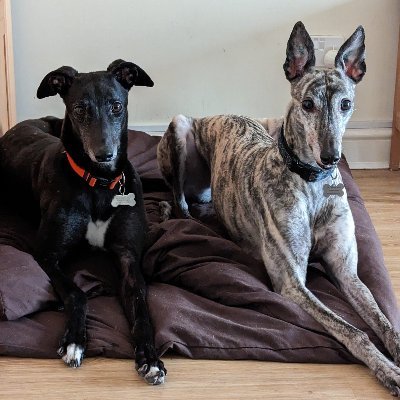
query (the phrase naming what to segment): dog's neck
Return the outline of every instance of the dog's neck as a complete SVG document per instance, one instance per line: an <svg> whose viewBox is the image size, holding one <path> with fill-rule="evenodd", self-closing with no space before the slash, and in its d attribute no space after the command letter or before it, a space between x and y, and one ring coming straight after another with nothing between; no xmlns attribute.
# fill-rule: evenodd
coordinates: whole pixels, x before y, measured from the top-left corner
<svg viewBox="0 0 400 400"><path fill-rule="evenodd" d="M319 168L318 164L316 162L311 149L306 140L306 135L304 126L297 120L290 107L287 115L284 120L284 135L289 148L303 163L306 163Z"/></svg>
<svg viewBox="0 0 400 400"><path fill-rule="evenodd" d="M61 131L60 139L66 151L79 167L89 172L91 175L106 179L113 179L119 175L124 171L127 160L127 129L125 134L121 135L121 141L115 163L115 167L111 168L92 161L85 151L79 136L74 130L73 126L67 113L64 119Z"/></svg>
<svg viewBox="0 0 400 400"><path fill-rule="evenodd" d="M330 169L324 170L316 163L311 150L306 141L304 127L295 119L291 118L292 114L289 107L289 112L278 136L278 148L285 164L286 164L290 171L297 174L303 179L308 182L314 182L323 180L330 176L333 171Z"/></svg>

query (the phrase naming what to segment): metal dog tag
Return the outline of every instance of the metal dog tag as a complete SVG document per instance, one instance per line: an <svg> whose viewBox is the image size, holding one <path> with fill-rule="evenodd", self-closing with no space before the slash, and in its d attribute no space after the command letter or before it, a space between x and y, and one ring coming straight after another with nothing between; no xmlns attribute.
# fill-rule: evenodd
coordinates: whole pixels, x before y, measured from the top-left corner
<svg viewBox="0 0 400 400"><path fill-rule="evenodd" d="M126 195L123 194L115 195L111 203L111 204L113 207L124 206L124 205L133 207L136 203L135 199L135 195L134 193L130 193Z"/></svg>
<svg viewBox="0 0 400 400"><path fill-rule="evenodd" d="M340 196L340 197L344 195L344 185L341 183L340 183L337 185L331 184L333 185L325 184L323 187L323 193L325 197L328 197L332 195Z"/></svg>

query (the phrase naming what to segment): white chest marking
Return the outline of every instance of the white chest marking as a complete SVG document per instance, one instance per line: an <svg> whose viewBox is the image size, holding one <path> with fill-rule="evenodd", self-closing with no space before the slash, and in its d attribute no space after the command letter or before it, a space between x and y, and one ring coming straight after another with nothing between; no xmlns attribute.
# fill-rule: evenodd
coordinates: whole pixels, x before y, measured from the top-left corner
<svg viewBox="0 0 400 400"><path fill-rule="evenodd" d="M90 245L102 248L104 247L104 241L106 232L111 221L113 217L110 217L107 221L96 220L94 223L92 219L88 224L86 235L86 238L90 244Z"/></svg>

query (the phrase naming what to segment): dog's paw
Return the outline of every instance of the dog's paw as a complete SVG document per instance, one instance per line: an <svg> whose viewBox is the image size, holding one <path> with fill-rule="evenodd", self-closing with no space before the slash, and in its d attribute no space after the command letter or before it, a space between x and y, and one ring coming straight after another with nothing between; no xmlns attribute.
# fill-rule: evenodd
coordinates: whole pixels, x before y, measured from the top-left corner
<svg viewBox="0 0 400 400"><path fill-rule="evenodd" d="M62 346L57 350L58 355L62 357L62 359L68 366L72 368L76 368L80 366L82 362L84 354L84 350L83 346L75 344L76 343L72 343L67 346Z"/></svg>
<svg viewBox="0 0 400 400"><path fill-rule="evenodd" d="M148 364L146 363L139 367L136 363L136 368L138 373L148 384L152 385L156 385L163 384L166 376L167 372L162 361L161 360L157 360Z"/></svg>
<svg viewBox="0 0 400 400"><path fill-rule="evenodd" d="M169 220L171 217L172 212L172 208L171 204L167 201L161 201L159 202L160 220L163 222Z"/></svg>
<svg viewBox="0 0 400 400"><path fill-rule="evenodd" d="M388 363L388 364L377 369L375 373L376 378L389 390L392 396L396 397L400 397L400 369L392 363Z"/></svg>
<svg viewBox="0 0 400 400"><path fill-rule="evenodd" d="M385 336L384 340L385 346L389 352L397 366L400 366L400 335L399 333L394 331L395 330L389 330L385 332Z"/></svg>

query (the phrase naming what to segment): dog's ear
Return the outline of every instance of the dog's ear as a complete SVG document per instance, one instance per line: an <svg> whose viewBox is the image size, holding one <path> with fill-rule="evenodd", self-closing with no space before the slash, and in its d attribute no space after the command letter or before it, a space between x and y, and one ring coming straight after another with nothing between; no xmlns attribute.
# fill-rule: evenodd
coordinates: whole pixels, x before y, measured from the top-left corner
<svg viewBox="0 0 400 400"><path fill-rule="evenodd" d="M39 86L37 93L37 97L40 99L58 94L62 97L66 94L72 83L75 77L78 73L74 68L67 66L63 66L58 69L51 72L46 75Z"/></svg>
<svg viewBox="0 0 400 400"><path fill-rule="evenodd" d="M292 81L303 76L307 71L315 65L315 59L314 46L312 41L302 22L298 21L294 26L287 44L286 56L286 60L283 66L286 77L289 81Z"/></svg>
<svg viewBox="0 0 400 400"><path fill-rule="evenodd" d="M344 71L346 75L352 79L356 83L360 82L366 72L365 55L365 33L363 27L359 26L351 36L346 41L341 47L338 52L335 59L335 66L336 68Z"/></svg>
<svg viewBox="0 0 400 400"><path fill-rule="evenodd" d="M153 87L154 85L152 80L145 71L135 64L131 62L127 62L123 60L119 59L114 61L108 66L107 71L111 72L115 76L117 80L125 89L129 90L133 86L144 86Z"/></svg>

